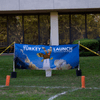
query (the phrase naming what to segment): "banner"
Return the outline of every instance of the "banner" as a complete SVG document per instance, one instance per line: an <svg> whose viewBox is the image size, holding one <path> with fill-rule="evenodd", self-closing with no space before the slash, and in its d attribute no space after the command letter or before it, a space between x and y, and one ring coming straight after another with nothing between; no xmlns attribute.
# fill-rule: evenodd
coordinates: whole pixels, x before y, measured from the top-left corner
<svg viewBox="0 0 100 100"><path fill-rule="evenodd" d="M79 46L78 44L64 45L52 46L38 45L34 45L20 44L16 44L15 42L15 68L24 69L42 70L65 70L72 69L78 66L79 64Z"/></svg>

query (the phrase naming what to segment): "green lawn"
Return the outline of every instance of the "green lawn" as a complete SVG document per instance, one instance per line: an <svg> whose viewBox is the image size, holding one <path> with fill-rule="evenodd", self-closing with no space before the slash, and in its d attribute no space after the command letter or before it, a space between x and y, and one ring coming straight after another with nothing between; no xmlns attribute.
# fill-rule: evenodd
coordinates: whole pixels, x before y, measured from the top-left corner
<svg viewBox="0 0 100 100"><path fill-rule="evenodd" d="M82 71L82 75L86 76L85 77L85 83L86 89L81 89L81 78L80 76L76 76L76 69L73 69L65 71L61 71L55 70L57 71L52 71L52 77L47 78L45 75L45 71L39 70L30 70L16 69L17 74L17 78L11 78L10 81L10 86L6 87L3 85L5 85L6 79L6 75L11 75L13 64L13 56L0 56L0 86L4 86L4 87L0 87L0 100L47 100L53 96L55 96L56 94L58 96L52 100L99 100L100 98L100 60L99 62L100 58L99 56L89 57L80 57L80 66ZM66 92L66 93L62 95L58 95L58 94L64 93L62 92ZM90 89L90 87L93 88L95 87L97 89ZM78 90L74 91L72 90L76 89ZM78 87L80 89L77 89ZM58 87L60 88L55 88ZM46 88L47 87L49 88ZM67 88L68 87L70 88Z"/></svg>

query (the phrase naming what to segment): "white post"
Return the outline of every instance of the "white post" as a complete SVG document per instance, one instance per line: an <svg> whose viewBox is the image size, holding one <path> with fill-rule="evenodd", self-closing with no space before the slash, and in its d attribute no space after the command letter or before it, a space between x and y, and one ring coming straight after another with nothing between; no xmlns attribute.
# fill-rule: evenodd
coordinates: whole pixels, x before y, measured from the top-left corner
<svg viewBox="0 0 100 100"><path fill-rule="evenodd" d="M45 69L46 77L51 77L52 75L52 70L48 70L50 69L46 70Z"/></svg>
<svg viewBox="0 0 100 100"><path fill-rule="evenodd" d="M50 45L59 45L59 38L58 25L58 12L51 12L50 15ZM45 70L46 76L47 77L51 77L52 75L52 70L48 69L49 70Z"/></svg>
<svg viewBox="0 0 100 100"><path fill-rule="evenodd" d="M58 12L51 12L50 15L50 28L51 26L50 33L50 45L59 45L59 35L58 22Z"/></svg>
<svg viewBox="0 0 100 100"><path fill-rule="evenodd" d="M80 63L78 66L78 70L80 70ZM79 46L80 48L80 41L78 41ZM79 60L80 60L80 59L79 58Z"/></svg>
<svg viewBox="0 0 100 100"><path fill-rule="evenodd" d="M15 63L14 58L15 60L15 41L14 44L14 54L13 65L13 72L15 72Z"/></svg>

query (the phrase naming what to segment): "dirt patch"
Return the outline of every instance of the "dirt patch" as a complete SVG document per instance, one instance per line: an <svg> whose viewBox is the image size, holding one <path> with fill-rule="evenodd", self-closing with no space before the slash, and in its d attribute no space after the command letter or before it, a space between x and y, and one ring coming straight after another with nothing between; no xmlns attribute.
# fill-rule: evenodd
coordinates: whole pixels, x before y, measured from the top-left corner
<svg viewBox="0 0 100 100"><path fill-rule="evenodd" d="M4 53L0 55L1 56L5 56L14 55L14 53Z"/></svg>

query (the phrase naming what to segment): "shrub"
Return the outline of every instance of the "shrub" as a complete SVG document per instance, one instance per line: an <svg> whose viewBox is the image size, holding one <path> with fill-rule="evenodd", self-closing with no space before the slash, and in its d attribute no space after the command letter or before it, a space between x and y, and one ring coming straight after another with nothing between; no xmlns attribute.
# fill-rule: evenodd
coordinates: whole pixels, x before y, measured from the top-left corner
<svg viewBox="0 0 100 100"><path fill-rule="evenodd" d="M97 39L99 43L99 52L100 50L100 38L97 38Z"/></svg>
<svg viewBox="0 0 100 100"><path fill-rule="evenodd" d="M98 40L94 39L82 39L80 40L76 40L72 43L74 44L78 44L78 41L80 41L80 45L81 44L90 49L96 52L99 50L99 44ZM80 56L95 56L97 55L93 53L80 46Z"/></svg>

